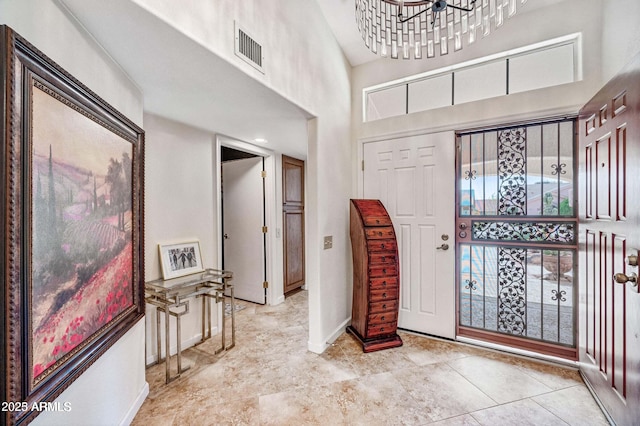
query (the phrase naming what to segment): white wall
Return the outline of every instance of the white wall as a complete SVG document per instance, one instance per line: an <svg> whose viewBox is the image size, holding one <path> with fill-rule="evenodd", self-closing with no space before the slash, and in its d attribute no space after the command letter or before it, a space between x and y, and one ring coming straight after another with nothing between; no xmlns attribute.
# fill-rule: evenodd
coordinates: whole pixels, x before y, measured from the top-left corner
<svg viewBox="0 0 640 426"><path fill-rule="evenodd" d="M640 2L636 0L610 0L605 2L602 11L603 18L602 31L602 66L603 82L607 82L634 56L640 52L640 25L637 24L640 17Z"/></svg>
<svg viewBox="0 0 640 426"><path fill-rule="evenodd" d="M144 114L146 143L145 150L145 268L146 282L162 276L157 244L199 240L204 267L218 268L218 252L215 214L215 181L213 172L215 140L215 135L155 115ZM181 345L183 349L196 343L201 339L201 304L191 300L189 314L181 318ZM146 324L147 328L146 342L147 346L146 363L157 360L156 308L147 304ZM175 318L171 317L171 354L176 352ZM217 333L219 315L213 314L212 333ZM160 331L164 330L164 317L162 313ZM162 347L164 357L164 339Z"/></svg>
<svg viewBox="0 0 640 426"><path fill-rule="evenodd" d="M307 245L307 285L310 300L309 331L309 349L320 353L327 347L327 343L343 330L350 317L351 305L351 257L348 236L348 200L352 194L351 175L352 167L350 133L351 101L350 96L350 68L315 1L262 0L221 0L214 2L186 0L177 9L173 0L131 0L190 37L215 54L235 64L251 78L258 80L316 117L309 125L310 130L307 163L306 241ZM234 19L263 46L265 52L264 75L258 72L234 55ZM335 241L331 250L322 250L320 244L324 235L332 235Z"/></svg>
<svg viewBox="0 0 640 426"><path fill-rule="evenodd" d="M61 66L138 125L142 127L143 117L142 108L143 102L142 95L136 86L82 28L55 3L49 0L0 0L0 24L7 24ZM149 391L145 379L144 348L144 324L141 320L66 390L61 394L57 401L71 403L72 411L65 413L45 412L39 415L32 424L37 425L63 424L68 425L114 425L131 419Z"/></svg>

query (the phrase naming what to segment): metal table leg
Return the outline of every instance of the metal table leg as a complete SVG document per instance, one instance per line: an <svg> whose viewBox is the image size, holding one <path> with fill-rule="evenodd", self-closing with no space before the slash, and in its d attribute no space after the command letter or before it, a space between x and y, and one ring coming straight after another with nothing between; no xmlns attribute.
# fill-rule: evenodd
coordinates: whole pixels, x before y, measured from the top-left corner
<svg viewBox="0 0 640 426"><path fill-rule="evenodd" d="M181 312L172 312L169 306L163 307L157 307L157 332L158 364L164 360L165 364L165 383L167 384L180 377L183 372L187 371L191 367L182 368L181 349L181 316L189 312L188 300L184 302L171 306L177 308L183 307L185 309ZM177 356L177 374L171 378L170 367L170 317L172 316L176 317ZM161 339L159 329L160 331L160 312L165 313L165 357L161 358Z"/></svg>
<svg viewBox="0 0 640 426"><path fill-rule="evenodd" d="M234 289L233 285L227 284L225 282L225 286L230 290L231 308L231 329L232 327L231 344L227 347L225 347L225 351L226 350L232 349L235 345L235 308Z"/></svg>

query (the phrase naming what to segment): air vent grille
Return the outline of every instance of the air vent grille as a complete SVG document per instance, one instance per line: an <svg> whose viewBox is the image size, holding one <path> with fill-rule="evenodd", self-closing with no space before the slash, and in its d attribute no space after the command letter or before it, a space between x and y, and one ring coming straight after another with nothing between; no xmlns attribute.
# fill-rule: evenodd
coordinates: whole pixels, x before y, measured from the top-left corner
<svg viewBox="0 0 640 426"><path fill-rule="evenodd" d="M243 29L236 24L235 51L236 55L260 71L264 73L263 64L263 50L261 45Z"/></svg>

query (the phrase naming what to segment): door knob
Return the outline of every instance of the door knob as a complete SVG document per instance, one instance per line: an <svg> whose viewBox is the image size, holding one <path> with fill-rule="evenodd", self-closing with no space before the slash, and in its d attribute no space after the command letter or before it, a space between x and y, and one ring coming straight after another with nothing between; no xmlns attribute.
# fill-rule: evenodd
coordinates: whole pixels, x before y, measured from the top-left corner
<svg viewBox="0 0 640 426"><path fill-rule="evenodd" d="M613 276L613 280L618 283L623 284L627 282L632 282L634 287L638 285L638 282L636 273L632 273L628 275L628 276L623 273L617 273Z"/></svg>
<svg viewBox="0 0 640 426"><path fill-rule="evenodd" d="M444 242L441 246L436 248L437 250L441 250L445 251L449 249L449 245L445 243Z"/></svg>

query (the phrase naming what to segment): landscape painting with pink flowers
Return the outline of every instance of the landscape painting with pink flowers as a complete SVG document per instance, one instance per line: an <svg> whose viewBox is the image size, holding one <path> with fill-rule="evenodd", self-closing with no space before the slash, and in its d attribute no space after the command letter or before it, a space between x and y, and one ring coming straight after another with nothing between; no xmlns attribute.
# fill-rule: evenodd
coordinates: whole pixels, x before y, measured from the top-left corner
<svg viewBox="0 0 640 426"><path fill-rule="evenodd" d="M51 373L75 351L97 336L104 328L133 304L132 179L132 144L106 127L75 110L72 104L44 88L33 87L31 119L38 124L32 128L31 177L32 246L31 251L31 363L32 383L36 383Z"/></svg>
<svg viewBox="0 0 640 426"><path fill-rule="evenodd" d="M0 301L0 338L1 342L0 373L6 383L0 390L0 399L21 409L0 410L0 425L27 425L43 410L32 409L50 405L137 324L144 318L144 130L6 25L0 25L0 75L4 76L0 88L4 102L0 102L0 132L4 146L0 156L1 179L0 202L4 240L0 250L4 263ZM112 98L142 120L141 111L116 97Z"/></svg>

